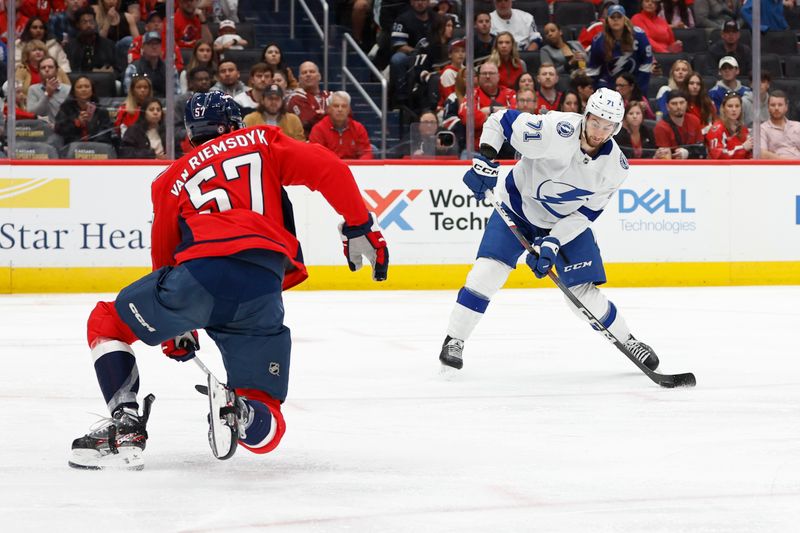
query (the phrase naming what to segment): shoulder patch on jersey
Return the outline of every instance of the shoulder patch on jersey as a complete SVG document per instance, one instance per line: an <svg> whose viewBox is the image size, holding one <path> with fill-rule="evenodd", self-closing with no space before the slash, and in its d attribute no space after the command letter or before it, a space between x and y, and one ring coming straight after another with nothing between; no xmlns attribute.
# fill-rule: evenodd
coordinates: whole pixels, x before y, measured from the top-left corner
<svg viewBox="0 0 800 533"><path fill-rule="evenodd" d="M629 164L627 159L624 154L625 153L620 152L620 164L623 169L629 169Z"/></svg>
<svg viewBox="0 0 800 533"><path fill-rule="evenodd" d="M566 138L572 136L575 131L574 126L570 122L566 121L561 121L557 124L556 128L559 135Z"/></svg>

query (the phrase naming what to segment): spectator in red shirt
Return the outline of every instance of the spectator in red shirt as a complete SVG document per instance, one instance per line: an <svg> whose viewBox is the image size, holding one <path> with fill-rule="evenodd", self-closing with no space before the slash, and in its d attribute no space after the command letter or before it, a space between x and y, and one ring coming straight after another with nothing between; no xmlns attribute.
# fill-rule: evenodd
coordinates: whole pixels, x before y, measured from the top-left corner
<svg viewBox="0 0 800 533"><path fill-rule="evenodd" d="M16 15L14 36L16 40L21 36L28 21L28 17L20 10L22 0L16 0ZM8 28L8 23L7 6L0 13L0 39L5 42L7 42ZM12 0L6 0L6 3L10 3Z"/></svg>
<svg viewBox="0 0 800 533"><path fill-rule="evenodd" d="M144 102L153 98L153 90L151 82L149 78L144 76L136 76L132 80L126 100L118 107L114 124L115 130L120 137L124 135L127 128L133 125L139 118L141 106Z"/></svg>
<svg viewBox="0 0 800 533"><path fill-rule="evenodd" d="M196 42L202 38L211 43L213 40L205 22L205 16L201 10L197 9L198 0L179 0L178 8L176 10L174 18L175 35L176 43L180 48L193 48Z"/></svg>
<svg viewBox="0 0 800 533"><path fill-rule="evenodd" d="M488 61L497 65L499 74L499 85L506 88L513 88L519 78L527 69L525 62L520 59L517 45L511 32L503 31L496 36L494 46Z"/></svg>
<svg viewBox="0 0 800 533"><path fill-rule="evenodd" d="M350 116L350 95L344 91L336 91L330 95L327 104L328 114L312 128L309 138L309 142L323 145L334 152L341 159L372 159L373 155L367 132L364 126Z"/></svg>
<svg viewBox="0 0 800 533"><path fill-rule="evenodd" d="M450 63L446 65L440 70L439 83L439 101L437 107L440 110L444 105L445 100L455 91L456 78L463 67L466 54L465 48L466 44L464 38L450 42L449 47L449 53Z"/></svg>
<svg viewBox="0 0 800 533"><path fill-rule="evenodd" d="M687 98L684 92L679 90L670 92L667 98L667 105L668 113L655 125L654 132L657 147L670 147L670 159L689 159L690 151L684 146L701 143L704 141L701 131L702 127L698 118L693 114L687 112Z"/></svg>
<svg viewBox="0 0 800 533"><path fill-rule="evenodd" d="M557 90L556 86L559 79L555 66L551 63L544 63L539 68L537 78L539 89L537 92L537 105L539 114L543 114L549 111L559 111L563 93Z"/></svg>
<svg viewBox="0 0 800 533"><path fill-rule="evenodd" d="M736 93L730 93L724 97L720 109L720 119L713 124L706 136L706 143L710 159L752 159L753 141L747 128L743 123L742 97Z"/></svg>
<svg viewBox="0 0 800 533"><path fill-rule="evenodd" d="M675 39L672 29L667 21L658 14L660 7L660 0L642 0L641 5L641 12L636 14L631 17L631 22L636 26L640 27L646 34L655 53L674 53L682 51L682 42Z"/></svg>
<svg viewBox="0 0 800 533"><path fill-rule="evenodd" d="M511 89L499 86L499 73L496 65L490 62L485 62L480 66L478 85L474 90L472 98L465 98L460 107L458 115L462 124L466 124L467 105L474 105L475 129L475 149L479 148L479 141L483 126L488 116L497 111L517 108L515 92Z"/></svg>
<svg viewBox="0 0 800 533"><path fill-rule="evenodd" d="M299 88L295 89L287 103L287 109L299 116L307 136L315 124L324 118L326 111L326 101L329 93L320 89L321 76L317 65L310 61L300 64L299 75Z"/></svg>

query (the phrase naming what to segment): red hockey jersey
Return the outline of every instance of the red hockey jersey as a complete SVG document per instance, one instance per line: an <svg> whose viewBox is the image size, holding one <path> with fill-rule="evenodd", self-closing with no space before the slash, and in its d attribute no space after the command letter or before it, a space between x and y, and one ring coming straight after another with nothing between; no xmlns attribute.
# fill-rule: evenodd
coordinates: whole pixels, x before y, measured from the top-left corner
<svg viewBox="0 0 800 533"><path fill-rule="evenodd" d="M717 120L712 126L706 135L706 142L709 159L748 159L752 158L752 151L745 150L743 144L749 135L749 130L744 126L741 127L741 135L731 135L721 120Z"/></svg>
<svg viewBox="0 0 800 533"><path fill-rule="evenodd" d="M152 229L152 269L178 264L195 258L227 256L249 249L264 249L282 253L288 258L284 289L294 286L308 278L298 242L292 231L293 222L287 221L282 187L286 185L304 185L321 193L336 212L343 216L347 225L358 225L367 222L369 214L349 168L330 151L321 146L302 143L290 138L274 126L256 126L229 133L207 142L173 163L152 183L152 199L154 210Z"/></svg>

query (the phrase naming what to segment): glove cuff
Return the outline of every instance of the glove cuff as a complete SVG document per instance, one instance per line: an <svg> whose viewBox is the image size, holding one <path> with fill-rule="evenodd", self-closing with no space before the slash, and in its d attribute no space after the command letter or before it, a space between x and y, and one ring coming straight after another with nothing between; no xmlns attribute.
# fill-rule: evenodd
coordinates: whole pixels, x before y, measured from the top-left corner
<svg viewBox="0 0 800 533"><path fill-rule="evenodd" d="M556 238L551 236L543 237L540 247L546 247L552 250L554 254L557 254L560 247L560 241Z"/></svg>
<svg viewBox="0 0 800 533"><path fill-rule="evenodd" d="M373 231L378 231L378 229L374 227L374 222L371 212L367 221L362 224L354 226L348 226L346 223L342 225L341 232L344 237L351 239L365 235Z"/></svg>

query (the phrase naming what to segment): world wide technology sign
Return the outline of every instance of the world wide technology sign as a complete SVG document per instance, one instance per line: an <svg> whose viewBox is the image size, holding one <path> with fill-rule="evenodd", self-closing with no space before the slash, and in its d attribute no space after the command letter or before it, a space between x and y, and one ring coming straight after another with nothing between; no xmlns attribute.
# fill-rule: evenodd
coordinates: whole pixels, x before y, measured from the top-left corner
<svg viewBox="0 0 800 533"><path fill-rule="evenodd" d="M800 261L800 185L795 166L633 166L631 175L593 226L606 262ZM22 166L0 166L0 265L24 267L80 266L149 266L151 206L148 187L163 166ZM461 180L466 165L382 165L353 166L365 205L373 212L390 245L392 264L471 264L492 209L487 202L476 201ZM290 187L299 235L308 265L341 265L341 244L337 229L340 218L319 194L300 187Z"/></svg>

